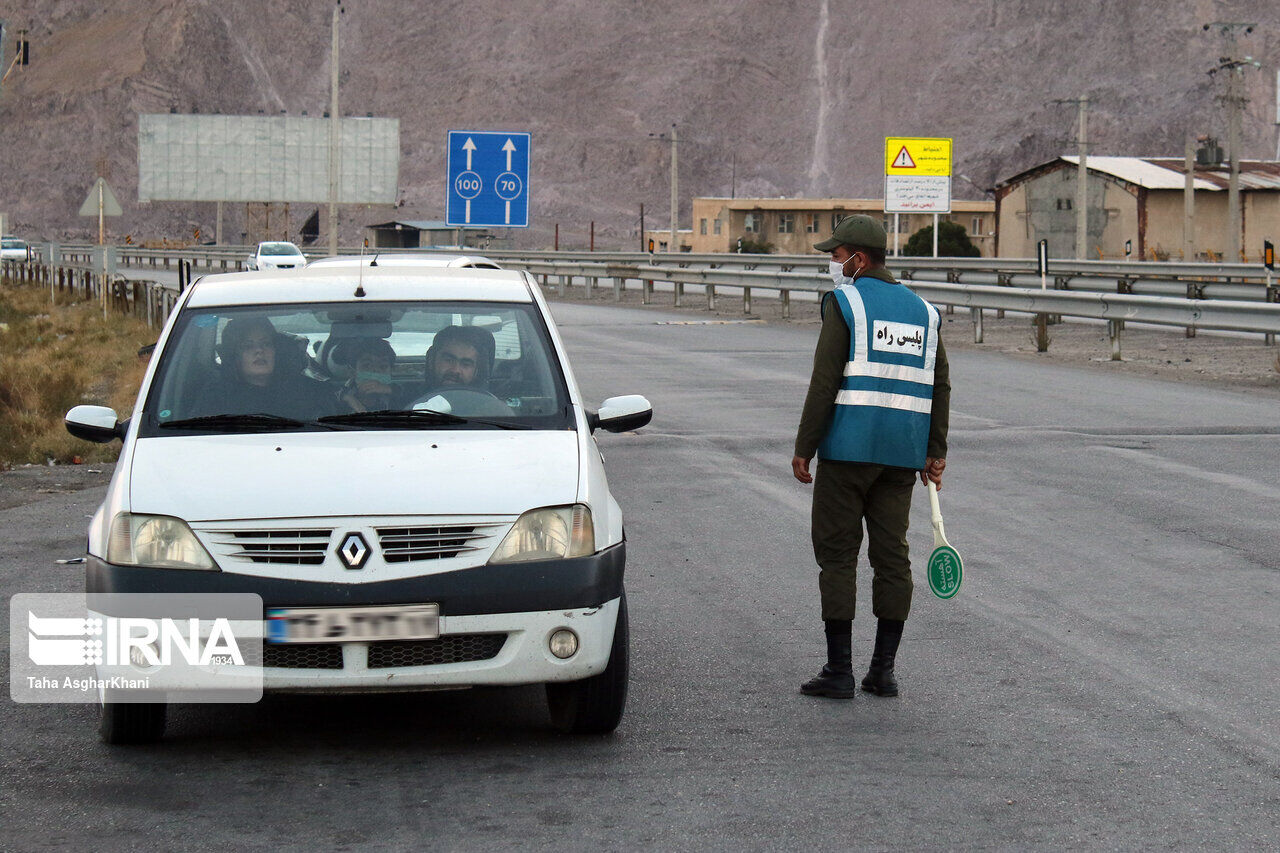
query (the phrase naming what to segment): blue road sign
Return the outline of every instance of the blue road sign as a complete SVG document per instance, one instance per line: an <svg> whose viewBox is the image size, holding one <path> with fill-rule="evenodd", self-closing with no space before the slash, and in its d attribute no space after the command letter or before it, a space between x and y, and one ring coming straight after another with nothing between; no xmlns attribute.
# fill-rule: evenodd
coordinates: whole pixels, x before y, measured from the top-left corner
<svg viewBox="0 0 1280 853"><path fill-rule="evenodd" d="M451 226L504 227L529 227L528 180L530 148L530 134L468 131L448 131L448 178L446 223Z"/></svg>

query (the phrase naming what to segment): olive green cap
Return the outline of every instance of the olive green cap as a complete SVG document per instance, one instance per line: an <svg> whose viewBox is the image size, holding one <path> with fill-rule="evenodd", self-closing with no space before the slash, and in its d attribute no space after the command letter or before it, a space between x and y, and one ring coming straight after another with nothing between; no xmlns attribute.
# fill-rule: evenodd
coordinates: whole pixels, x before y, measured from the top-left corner
<svg viewBox="0 0 1280 853"><path fill-rule="evenodd" d="M829 252L839 245L844 244L884 250L887 243L886 232L881 222L870 216L863 214L855 214L844 217L837 225L828 239L814 244L814 248L823 252Z"/></svg>

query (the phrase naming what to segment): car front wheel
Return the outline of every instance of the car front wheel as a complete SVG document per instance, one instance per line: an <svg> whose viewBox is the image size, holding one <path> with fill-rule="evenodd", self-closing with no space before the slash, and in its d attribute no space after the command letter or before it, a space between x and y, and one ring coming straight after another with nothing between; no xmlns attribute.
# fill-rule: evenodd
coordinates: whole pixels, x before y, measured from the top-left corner
<svg viewBox="0 0 1280 853"><path fill-rule="evenodd" d="M626 702L629 674L629 629L625 591L621 598L609 662L604 672L579 681L546 684L548 706L553 725L563 732L577 734L607 734L615 730L621 720Z"/></svg>
<svg viewBox="0 0 1280 853"><path fill-rule="evenodd" d="M101 715L99 732L101 740L108 744L138 744L155 742L163 736L167 720L167 703L128 703L105 701L101 706Z"/></svg>

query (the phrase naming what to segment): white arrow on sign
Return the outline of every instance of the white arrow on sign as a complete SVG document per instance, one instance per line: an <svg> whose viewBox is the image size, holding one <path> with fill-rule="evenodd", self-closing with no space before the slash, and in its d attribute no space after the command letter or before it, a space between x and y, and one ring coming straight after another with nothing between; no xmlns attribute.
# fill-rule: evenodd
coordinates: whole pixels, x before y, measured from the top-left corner
<svg viewBox="0 0 1280 853"><path fill-rule="evenodd" d="M505 220L506 224L510 224L511 208L511 202L506 200L505 205Z"/></svg>
<svg viewBox="0 0 1280 853"><path fill-rule="evenodd" d="M472 168L472 154L477 147L469 136L462 147L466 153L467 161L466 168L469 172Z"/></svg>
<svg viewBox="0 0 1280 853"><path fill-rule="evenodd" d="M465 210L464 221L469 224L471 215L471 201L466 199L465 204Z"/></svg>
<svg viewBox="0 0 1280 853"><path fill-rule="evenodd" d="M516 148L511 138L508 138L502 148L503 151L506 152L506 171L510 172L512 168L512 155Z"/></svg>

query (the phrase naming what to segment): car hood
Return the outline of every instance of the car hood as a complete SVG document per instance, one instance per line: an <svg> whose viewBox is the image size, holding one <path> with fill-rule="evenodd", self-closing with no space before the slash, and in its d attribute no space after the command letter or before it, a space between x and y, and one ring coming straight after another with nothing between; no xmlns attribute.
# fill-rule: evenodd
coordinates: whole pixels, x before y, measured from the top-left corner
<svg viewBox="0 0 1280 853"><path fill-rule="evenodd" d="M516 515L535 507L573 503L576 499L579 467L577 433L570 431L369 431L148 437L137 441L131 459L129 499L132 512L171 515L190 521L377 515Z"/></svg>

